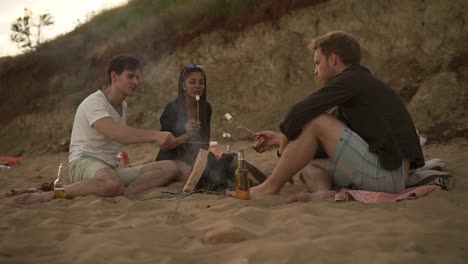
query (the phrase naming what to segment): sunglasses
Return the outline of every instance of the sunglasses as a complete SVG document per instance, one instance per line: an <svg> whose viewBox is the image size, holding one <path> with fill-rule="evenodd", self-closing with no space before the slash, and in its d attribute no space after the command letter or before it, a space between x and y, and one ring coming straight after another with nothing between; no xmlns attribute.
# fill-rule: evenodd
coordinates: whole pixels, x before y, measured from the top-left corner
<svg viewBox="0 0 468 264"><path fill-rule="evenodd" d="M205 68L201 65L197 65L195 66L191 64L190 64L186 66L186 68L191 69L198 68L196 69L201 69Z"/></svg>
<svg viewBox="0 0 468 264"><path fill-rule="evenodd" d="M183 71L182 75L185 76L187 69L193 70L194 69L199 69L203 71L203 68L205 68L201 65L197 65L195 66L191 64L190 64L186 66L185 67Z"/></svg>

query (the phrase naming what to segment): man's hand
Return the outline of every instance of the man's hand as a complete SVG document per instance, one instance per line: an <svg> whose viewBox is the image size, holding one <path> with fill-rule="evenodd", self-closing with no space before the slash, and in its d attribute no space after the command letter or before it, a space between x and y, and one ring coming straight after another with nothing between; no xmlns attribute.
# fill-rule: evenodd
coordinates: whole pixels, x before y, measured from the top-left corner
<svg viewBox="0 0 468 264"><path fill-rule="evenodd" d="M158 131L158 135L156 140L159 144L161 149L167 149L172 145L175 143L175 139L172 133L163 131Z"/></svg>
<svg viewBox="0 0 468 264"><path fill-rule="evenodd" d="M272 131L263 131L256 133L255 136L257 140L256 144L253 147L253 149L260 153L264 152L270 149L274 146L279 146L280 142L280 134L276 133Z"/></svg>
<svg viewBox="0 0 468 264"><path fill-rule="evenodd" d="M160 149L164 150L168 150L177 148L180 144L178 140L178 138L175 138L170 144L164 145L165 146L160 145Z"/></svg>

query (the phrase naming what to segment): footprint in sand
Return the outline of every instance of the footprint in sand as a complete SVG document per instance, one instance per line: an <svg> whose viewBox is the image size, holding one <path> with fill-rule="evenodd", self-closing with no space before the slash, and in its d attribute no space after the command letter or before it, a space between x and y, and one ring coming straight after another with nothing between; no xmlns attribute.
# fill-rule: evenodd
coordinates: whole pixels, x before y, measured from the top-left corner
<svg viewBox="0 0 468 264"><path fill-rule="evenodd" d="M56 241L64 241L70 237L70 232L58 232L58 233L54 235Z"/></svg>
<svg viewBox="0 0 468 264"><path fill-rule="evenodd" d="M197 219L198 218L192 215L184 215L180 213L176 212L172 212L167 216L166 220L166 224L171 225L176 225L183 224L188 222L193 221Z"/></svg>
<svg viewBox="0 0 468 264"><path fill-rule="evenodd" d="M201 237L201 241L205 244L212 244L233 243L238 243L246 240L253 237L253 235L246 231L239 228L223 228L211 230L207 232Z"/></svg>
<svg viewBox="0 0 468 264"><path fill-rule="evenodd" d="M106 222L102 222L94 224L90 226L84 226L82 227L80 232L84 234L91 234L96 233L103 232L106 230L115 226L115 222L107 221Z"/></svg>
<svg viewBox="0 0 468 264"><path fill-rule="evenodd" d="M107 229L113 227L115 224L115 222L114 222L106 221L108 222L104 222L98 223L92 226L100 229Z"/></svg>

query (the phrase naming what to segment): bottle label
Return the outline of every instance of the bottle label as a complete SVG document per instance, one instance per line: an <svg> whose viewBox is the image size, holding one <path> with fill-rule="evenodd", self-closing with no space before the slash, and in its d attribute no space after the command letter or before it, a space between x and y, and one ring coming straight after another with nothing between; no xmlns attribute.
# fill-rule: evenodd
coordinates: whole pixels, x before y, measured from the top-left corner
<svg viewBox="0 0 468 264"><path fill-rule="evenodd" d="M250 193L251 192L247 191L236 190L236 197L237 199L246 200L250 200Z"/></svg>
<svg viewBox="0 0 468 264"><path fill-rule="evenodd" d="M66 194L64 189L62 190L54 190L54 194L53 198L56 199L65 199Z"/></svg>

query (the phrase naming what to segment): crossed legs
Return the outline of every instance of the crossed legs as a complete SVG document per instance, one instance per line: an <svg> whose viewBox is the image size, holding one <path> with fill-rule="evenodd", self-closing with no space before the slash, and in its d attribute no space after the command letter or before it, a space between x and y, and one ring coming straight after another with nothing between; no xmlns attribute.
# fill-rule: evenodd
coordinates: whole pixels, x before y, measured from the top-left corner
<svg viewBox="0 0 468 264"><path fill-rule="evenodd" d="M329 160L313 160L319 144L322 145L329 157L333 157L337 146L342 135L344 133L345 125L329 114L322 114L305 125L299 137L295 140L290 142L285 148L281 157L271 175L265 182L255 187L251 188L251 197L257 197L279 193L284 184L299 171L303 170L302 179L305 184L309 192L329 192L332 186L330 177L327 172L329 167Z"/></svg>
<svg viewBox="0 0 468 264"><path fill-rule="evenodd" d="M317 159L310 162L301 170L299 177L301 181L305 186L308 192L313 193L315 192L328 191L332 189L333 185L331 178L328 174L328 170L330 166L330 159Z"/></svg>
<svg viewBox="0 0 468 264"><path fill-rule="evenodd" d="M142 166L140 176L132 183L126 187L114 171L109 168L104 168L97 171L94 178L86 179L66 186L66 197L71 198L93 194L102 197L115 197L123 194L127 196L144 192L152 188L164 186L173 181L184 181L188 178L190 170L190 166L183 162L179 161L157 161ZM20 203L28 203L47 202L53 199L53 192L43 192L41 193L29 193L18 196L16 201Z"/></svg>
<svg viewBox="0 0 468 264"><path fill-rule="evenodd" d="M138 194L148 190L152 188L164 186L168 184L173 181L181 182L186 181L189 175L190 171L190 166L182 161L165 160L163 161L153 162L142 166L141 171L141 175L132 183L125 188L124 195L126 196Z"/></svg>

